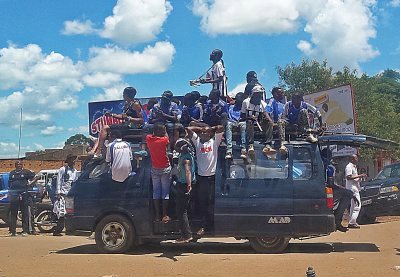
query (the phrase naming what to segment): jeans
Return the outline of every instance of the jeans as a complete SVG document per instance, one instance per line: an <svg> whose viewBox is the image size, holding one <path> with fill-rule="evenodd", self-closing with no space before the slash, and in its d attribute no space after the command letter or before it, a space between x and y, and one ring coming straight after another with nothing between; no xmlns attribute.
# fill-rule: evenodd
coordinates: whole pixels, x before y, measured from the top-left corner
<svg viewBox="0 0 400 277"><path fill-rule="evenodd" d="M188 218L188 208L190 197L190 195L186 194L187 190L187 184L179 183L177 183L176 186L177 190L176 199L176 206L177 218L179 221L180 229L182 237L186 239L191 237L191 231Z"/></svg>
<svg viewBox="0 0 400 277"><path fill-rule="evenodd" d="M171 182L171 166L168 166L170 167L164 169L160 169L152 168L151 170L151 174L153 186L153 199L169 199L170 186Z"/></svg>
<svg viewBox="0 0 400 277"><path fill-rule="evenodd" d="M212 225L213 221L213 216L212 218L214 205L215 181L215 175L209 176L203 176L197 175L197 181L195 185L196 187L196 204L198 207L198 212L201 219L201 226L204 228L209 229L210 225Z"/></svg>
<svg viewBox="0 0 400 277"><path fill-rule="evenodd" d="M235 127L239 127L240 131L241 143L242 150L246 148L246 122L234 122L228 121L226 127L225 133L227 142L227 152L231 152L232 150L232 128Z"/></svg>

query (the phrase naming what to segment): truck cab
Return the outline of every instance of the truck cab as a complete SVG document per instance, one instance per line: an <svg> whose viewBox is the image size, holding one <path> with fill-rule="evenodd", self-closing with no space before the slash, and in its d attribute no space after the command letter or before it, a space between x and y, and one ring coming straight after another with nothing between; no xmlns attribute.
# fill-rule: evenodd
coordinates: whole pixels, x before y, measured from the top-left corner
<svg viewBox="0 0 400 277"><path fill-rule="evenodd" d="M215 187L212 197L213 203L210 210L211 227L204 237L232 237L249 240L251 245L257 252L268 253L283 252L291 238L300 238L327 235L335 230L334 217L332 213L332 195L325 190L324 169L318 145L302 141L294 141L287 144L288 153L265 156L262 152L263 144L254 144L256 154L253 160L244 160L240 158L239 148L234 148L234 158L226 161L224 147L219 148ZM171 222L165 223L154 220L152 203L151 164L150 156L135 159L131 176L124 183L117 183L110 178L108 166L103 159L97 159L92 161L73 185L66 199L67 212L66 225L67 234L78 234L95 232L95 240L100 252L109 253L125 253L131 246L150 240L157 241L176 239L180 236L178 220L174 219L174 182L171 186L170 207ZM189 219L192 230L196 230L199 223L194 209L191 209ZM133 151L139 150L139 144L133 144ZM194 240L199 239L193 232Z"/></svg>

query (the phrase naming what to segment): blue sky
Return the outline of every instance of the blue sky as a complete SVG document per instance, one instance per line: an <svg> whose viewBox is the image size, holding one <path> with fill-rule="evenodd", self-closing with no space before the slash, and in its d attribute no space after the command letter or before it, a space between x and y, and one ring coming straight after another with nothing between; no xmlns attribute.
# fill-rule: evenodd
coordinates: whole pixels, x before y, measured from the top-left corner
<svg viewBox="0 0 400 277"><path fill-rule="evenodd" d="M399 70L400 46L400 0L377 1L371 0L238 0L129 0L111 1L43 0L39 1L23 0L0 0L0 107L0 158L10 158L18 156L18 145L20 109L23 109L21 156L27 151L62 147L67 138L77 133L88 134L88 119L87 102L94 101L121 99L123 87L130 85L137 88L139 97L159 96L164 90L172 90L176 96L190 91L189 80L198 77L210 66L209 54L215 47L223 50L230 91L243 90L246 71L257 70L261 82L269 90L279 82L275 66L284 66L292 62L299 63L302 58L322 60L327 59L329 65L336 69L347 66L369 75L374 75L387 68ZM210 89L208 84L197 89L206 95Z"/></svg>

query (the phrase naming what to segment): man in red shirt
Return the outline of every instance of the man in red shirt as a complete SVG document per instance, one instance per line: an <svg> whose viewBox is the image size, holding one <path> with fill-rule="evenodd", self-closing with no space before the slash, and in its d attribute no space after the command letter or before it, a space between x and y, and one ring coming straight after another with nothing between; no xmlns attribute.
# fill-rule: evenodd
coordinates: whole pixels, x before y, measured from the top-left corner
<svg viewBox="0 0 400 277"><path fill-rule="evenodd" d="M165 224L171 219L167 214L169 195L171 180L171 167L167 152L167 148L169 144L169 139L166 130L165 125L161 123L155 123L153 130L153 134L146 135L146 140L147 146L149 150L152 162L152 167L151 172L153 187L153 197L155 212L155 217L156 221L160 221L160 201L162 198L162 211L163 213L162 220Z"/></svg>

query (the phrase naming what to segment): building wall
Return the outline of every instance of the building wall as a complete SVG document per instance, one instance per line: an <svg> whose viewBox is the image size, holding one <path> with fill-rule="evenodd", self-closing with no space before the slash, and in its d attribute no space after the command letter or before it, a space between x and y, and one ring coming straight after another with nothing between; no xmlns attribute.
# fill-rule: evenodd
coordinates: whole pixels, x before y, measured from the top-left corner
<svg viewBox="0 0 400 277"><path fill-rule="evenodd" d="M25 169L28 169L33 171L36 173L42 170L58 169L63 166L65 165L64 160L28 160L24 159L23 161L23 165ZM9 172L15 169L15 161L18 159L6 159L4 160L0 160L0 172ZM81 170L81 161L77 161L75 164L75 168L78 170Z"/></svg>

